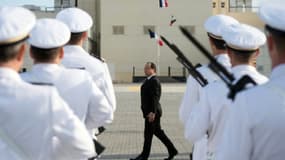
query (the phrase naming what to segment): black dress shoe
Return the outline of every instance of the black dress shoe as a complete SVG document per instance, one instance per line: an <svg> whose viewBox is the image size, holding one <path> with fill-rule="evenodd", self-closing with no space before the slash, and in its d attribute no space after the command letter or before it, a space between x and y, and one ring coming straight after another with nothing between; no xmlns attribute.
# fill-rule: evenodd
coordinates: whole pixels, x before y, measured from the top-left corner
<svg viewBox="0 0 285 160"><path fill-rule="evenodd" d="M130 160L147 160L147 158L145 158L140 155L139 156L135 158L131 158Z"/></svg>
<svg viewBox="0 0 285 160"><path fill-rule="evenodd" d="M169 157L163 160L173 160L173 159L178 153L179 152L175 149L173 152L169 153Z"/></svg>

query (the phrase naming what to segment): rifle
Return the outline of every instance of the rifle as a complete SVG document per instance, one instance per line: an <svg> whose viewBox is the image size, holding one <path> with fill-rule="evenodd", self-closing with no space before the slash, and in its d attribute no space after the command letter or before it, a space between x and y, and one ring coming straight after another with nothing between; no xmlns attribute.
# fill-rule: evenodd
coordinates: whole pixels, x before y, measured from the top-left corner
<svg viewBox="0 0 285 160"><path fill-rule="evenodd" d="M208 82L199 71L197 71L196 67L190 62L178 47L174 44L169 42L165 37L161 36L162 41L177 55L177 58L176 58L188 71L191 76L203 87L207 85L208 83Z"/></svg>
<svg viewBox="0 0 285 160"><path fill-rule="evenodd" d="M244 76L240 79L234 85L235 80L234 76L230 73L229 73L227 69L216 60L205 47L201 45L197 39L187 31L188 30L180 26L180 29L183 34L198 48L205 57L209 59L210 63L209 68L215 73L222 79L229 89L230 91L227 97L233 100L235 99L236 94L244 90L248 84L257 85L257 84L252 78L247 75Z"/></svg>

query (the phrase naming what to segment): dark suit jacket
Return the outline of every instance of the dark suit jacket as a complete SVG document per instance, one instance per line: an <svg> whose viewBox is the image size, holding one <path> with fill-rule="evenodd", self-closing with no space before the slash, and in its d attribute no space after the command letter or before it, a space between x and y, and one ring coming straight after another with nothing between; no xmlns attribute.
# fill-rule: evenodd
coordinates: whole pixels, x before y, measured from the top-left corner
<svg viewBox="0 0 285 160"><path fill-rule="evenodd" d="M160 103L161 91L161 87L159 79L155 76L154 76L149 79L149 81L147 78L141 87L141 107L143 114L144 118L151 112L155 113L157 115L155 116L161 117L162 115L162 111Z"/></svg>

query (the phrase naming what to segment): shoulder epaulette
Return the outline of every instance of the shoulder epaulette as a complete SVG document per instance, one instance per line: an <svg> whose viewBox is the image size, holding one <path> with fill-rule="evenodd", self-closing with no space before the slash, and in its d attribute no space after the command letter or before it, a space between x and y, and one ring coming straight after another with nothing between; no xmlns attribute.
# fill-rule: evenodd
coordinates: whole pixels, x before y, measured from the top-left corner
<svg viewBox="0 0 285 160"><path fill-rule="evenodd" d="M33 85L46 86L55 86L51 83L37 82L28 82Z"/></svg>
<svg viewBox="0 0 285 160"><path fill-rule="evenodd" d="M90 54L92 55L97 59L104 63L106 62L105 59L96 54Z"/></svg>
<svg viewBox="0 0 285 160"><path fill-rule="evenodd" d="M66 69L75 69L82 70L86 70L86 68L84 67L70 67Z"/></svg>

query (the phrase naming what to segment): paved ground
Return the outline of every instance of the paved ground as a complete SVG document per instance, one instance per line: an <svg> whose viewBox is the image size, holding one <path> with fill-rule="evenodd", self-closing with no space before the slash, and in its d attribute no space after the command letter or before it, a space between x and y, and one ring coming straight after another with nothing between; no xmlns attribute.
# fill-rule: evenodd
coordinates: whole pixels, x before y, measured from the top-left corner
<svg viewBox="0 0 285 160"><path fill-rule="evenodd" d="M103 156L99 159L118 160L126 160L133 157L135 157L142 151L144 121L140 109L140 97L139 90L140 84L126 84L122 85L115 85L116 94L118 106L115 116L115 119L113 124L107 127L107 131L102 135L98 138L107 148ZM176 158L176 160L189 160L189 151L191 151L191 145L184 139L183 132L183 127L180 123L178 117L178 111L179 105L185 89L185 84L163 84L162 87L163 92L161 102L163 108L162 127L166 133L173 142L179 151L179 154ZM168 156L166 148L163 145L157 138L153 138L153 143L150 160L162 160Z"/></svg>

